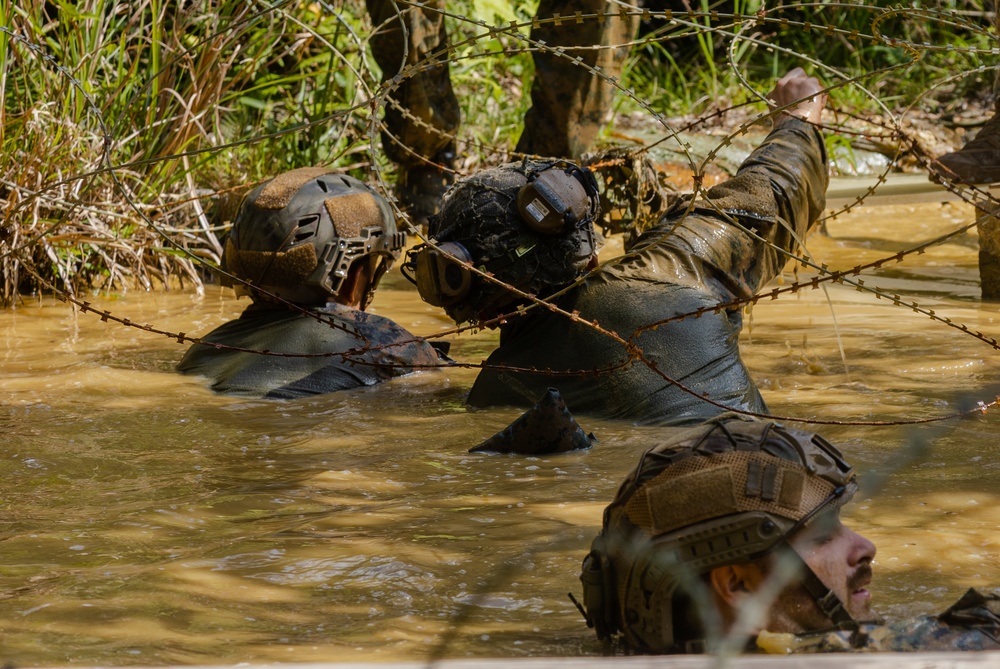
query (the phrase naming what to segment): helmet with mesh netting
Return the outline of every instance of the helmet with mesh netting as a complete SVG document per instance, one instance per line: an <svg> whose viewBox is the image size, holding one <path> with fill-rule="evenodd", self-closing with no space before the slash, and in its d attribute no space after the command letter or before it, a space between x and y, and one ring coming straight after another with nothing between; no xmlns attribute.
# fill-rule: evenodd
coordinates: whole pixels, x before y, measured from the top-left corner
<svg viewBox="0 0 1000 669"><path fill-rule="evenodd" d="M416 248L404 269L412 269L421 296L430 303L442 307L457 322L487 320L501 314L518 299L515 293L468 270L471 266L518 290L541 296L572 283L585 269L600 246L594 223L600 208L596 182L591 172L567 161L523 161L489 169L459 181L447 191L438 214L429 220L430 243Z"/></svg>
<svg viewBox="0 0 1000 669"><path fill-rule="evenodd" d="M620 638L636 652L679 653L702 650L705 624L694 602L708 602L703 576L716 567L753 561L786 546L788 538L822 513L836 510L850 499L857 488L853 469L834 446L819 435L730 414L680 432L647 452L620 487L613 502L605 510L602 528L582 566L586 620L603 640ZM799 558L803 586L835 626L854 623L841 602Z"/></svg>
<svg viewBox="0 0 1000 669"><path fill-rule="evenodd" d="M308 167L286 172L257 187L243 199L226 243L222 264L223 270L247 283L249 287L223 275L222 284L233 286L238 293L267 298L270 294L297 304L321 304L337 294L352 266L362 258L372 259L374 267L365 306L382 276L398 256L405 243L405 233L398 232L390 205L372 187L352 177L337 173L328 168Z"/></svg>

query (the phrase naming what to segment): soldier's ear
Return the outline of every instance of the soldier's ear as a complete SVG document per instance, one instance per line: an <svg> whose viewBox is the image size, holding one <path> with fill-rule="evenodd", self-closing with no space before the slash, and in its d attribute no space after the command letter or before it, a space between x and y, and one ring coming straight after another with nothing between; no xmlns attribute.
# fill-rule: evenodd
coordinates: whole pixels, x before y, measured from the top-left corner
<svg viewBox="0 0 1000 669"><path fill-rule="evenodd" d="M729 608L735 608L738 603L738 599L741 592L745 592L745 588L732 566L715 567L710 573L709 582L712 590L717 600Z"/></svg>
<svg viewBox="0 0 1000 669"><path fill-rule="evenodd" d="M763 582L765 577L759 565L751 562L724 566L713 569L709 575L709 584L717 600L728 608L736 609L746 597L754 593Z"/></svg>

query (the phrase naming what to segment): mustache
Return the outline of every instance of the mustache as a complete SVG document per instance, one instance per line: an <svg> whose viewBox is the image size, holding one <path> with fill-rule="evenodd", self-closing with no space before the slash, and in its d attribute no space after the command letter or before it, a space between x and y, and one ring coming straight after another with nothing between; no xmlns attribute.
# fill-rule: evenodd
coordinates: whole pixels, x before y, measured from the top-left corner
<svg viewBox="0 0 1000 669"><path fill-rule="evenodd" d="M856 571L850 576L847 583L848 587L848 592L851 593L863 587L872 580L873 570L870 564L866 563L858 567Z"/></svg>

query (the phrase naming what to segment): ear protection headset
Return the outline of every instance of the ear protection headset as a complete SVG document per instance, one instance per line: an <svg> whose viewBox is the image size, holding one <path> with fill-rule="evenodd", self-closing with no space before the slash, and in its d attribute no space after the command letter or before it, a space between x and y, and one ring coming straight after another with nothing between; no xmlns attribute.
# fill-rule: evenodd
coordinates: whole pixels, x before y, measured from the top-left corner
<svg viewBox="0 0 1000 669"><path fill-rule="evenodd" d="M463 245L452 242L444 242L435 246L424 245L408 253L408 262L403 265L404 275L410 278L404 270L411 269L415 276L415 283L422 299L433 306L442 307L452 306L466 297L471 289L472 274L467 265L472 263L472 257Z"/></svg>
<svg viewBox="0 0 1000 669"><path fill-rule="evenodd" d="M528 182L518 191L517 206L521 218L531 230L541 235L554 236L566 234L583 223L592 221L596 216L598 189L596 179L591 170L564 162L550 164L541 170L528 174ZM562 170L554 168L564 166Z"/></svg>
<svg viewBox="0 0 1000 669"><path fill-rule="evenodd" d="M597 250L592 224L599 213L599 192L595 177L589 169L559 160L527 173L527 183L519 189L516 200L519 216L527 228L544 239L582 233L588 256ZM448 307L458 304L467 298L473 286L472 256L462 243L452 241L438 242L434 239L407 252L407 261L402 267L404 276L416 285L422 299L433 306ZM495 273L533 250L536 243L524 244L497 257L481 259L476 267L481 271Z"/></svg>

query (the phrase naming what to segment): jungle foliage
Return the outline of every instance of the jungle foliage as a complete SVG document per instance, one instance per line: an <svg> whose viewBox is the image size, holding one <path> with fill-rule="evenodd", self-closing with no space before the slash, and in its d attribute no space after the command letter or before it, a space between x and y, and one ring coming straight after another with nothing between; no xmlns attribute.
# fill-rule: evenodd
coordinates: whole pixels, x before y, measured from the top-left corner
<svg viewBox="0 0 1000 669"><path fill-rule="evenodd" d="M380 157L377 121L384 88L366 42L371 26L361 0L247 2L231 0L28 0L0 0L0 206L0 307L15 304L26 295L201 285L219 260L226 224L244 189L277 172L307 164L335 165L364 178L391 182L391 167ZM836 106L872 112L916 104L948 118L971 97L989 98L995 65L1000 64L992 22L981 1L914 2L901 9L885 4L717 2L666 2L649 1L622 86L664 115L698 114L749 99L745 81L766 85L791 65L802 65L830 83L854 82L831 91ZM535 1L461 0L447 4L453 82L463 107L464 167L470 168L505 154L516 143L531 81L531 55L509 26L532 20ZM622 94L618 111L636 110L635 101ZM675 20L666 22L654 14L669 9Z"/></svg>

